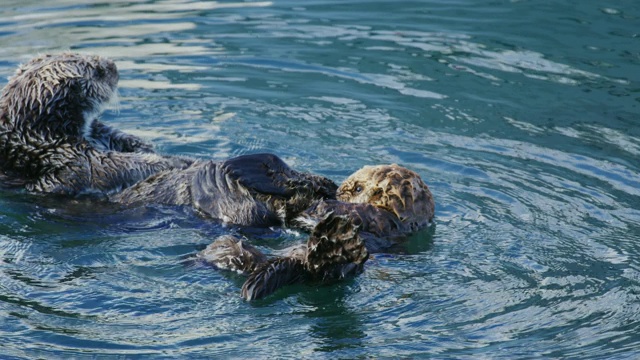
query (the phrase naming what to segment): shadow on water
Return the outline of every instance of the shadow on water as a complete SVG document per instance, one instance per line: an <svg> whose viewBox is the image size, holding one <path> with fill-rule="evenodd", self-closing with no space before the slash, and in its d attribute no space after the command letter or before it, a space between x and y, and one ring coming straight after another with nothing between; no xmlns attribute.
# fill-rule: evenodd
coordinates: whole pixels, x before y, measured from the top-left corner
<svg viewBox="0 0 640 360"><path fill-rule="evenodd" d="M314 309L304 314L314 323L309 330L311 337L317 340L317 346L315 350L322 352L331 352L349 349L360 349L364 345L363 340L366 336L361 315L357 311L353 311L352 306L349 302L350 297L353 296L353 279L345 283L335 284L331 286L327 286L300 294L298 301L303 305Z"/></svg>
<svg viewBox="0 0 640 360"><path fill-rule="evenodd" d="M434 243L434 237L436 236L437 218L432 225L410 236L399 244L385 252L392 253L396 253L412 255L426 253L433 249Z"/></svg>
<svg viewBox="0 0 640 360"><path fill-rule="evenodd" d="M357 279L350 279L345 281L328 285L299 284L285 287L267 298L249 303L251 307L267 309L276 306L284 300L288 300L298 308L305 320L310 324L306 331L310 339L306 346L311 346L310 350L330 353L336 351L362 348L363 340L366 336L363 325L363 320L356 309L355 312L348 300L358 291Z"/></svg>

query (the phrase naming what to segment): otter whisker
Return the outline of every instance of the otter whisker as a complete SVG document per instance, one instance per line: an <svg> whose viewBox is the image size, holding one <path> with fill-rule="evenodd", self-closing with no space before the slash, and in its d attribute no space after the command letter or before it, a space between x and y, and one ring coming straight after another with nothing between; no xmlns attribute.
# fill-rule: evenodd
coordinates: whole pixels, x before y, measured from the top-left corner
<svg viewBox="0 0 640 360"><path fill-rule="evenodd" d="M111 97L109 101L107 102L106 107L108 109L115 113L113 114L119 115L120 111L120 98L118 89L116 88L113 92Z"/></svg>

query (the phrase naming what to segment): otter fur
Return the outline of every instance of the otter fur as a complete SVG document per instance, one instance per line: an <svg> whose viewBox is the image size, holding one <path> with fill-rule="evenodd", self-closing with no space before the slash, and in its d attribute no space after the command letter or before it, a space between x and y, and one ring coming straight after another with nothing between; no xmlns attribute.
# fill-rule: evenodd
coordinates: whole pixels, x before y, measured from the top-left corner
<svg viewBox="0 0 640 360"><path fill-rule="evenodd" d="M417 173L404 167L394 164L389 165L365 166L348 177L338 188L336 196L337 200L328 199L315 202L295 219L292 224L310 230L317 224L318 220L323 218L330 213L347 216L353 219L355 225L359 226L366 240L367 249L372 253L381 252L391 247L408 235L428 226L434 217L435 209L434 197L428 187Z"/></svg>
<svg viewBox="0 0 640 360"><path fill-rule="evenodd" d="M247 247L240 251L237 246L231 246L232 240L226 237L224 243L217 239L211 246L226 249L224 261L228 263L230 258L252 259L249 261L236 261L233 270L249 275L242 289L242 295L246 300L259 299L272 293L282 286L307 280L320 280L324 282L343 278L357 273L368 258L362 254L381 252L393 246L404 237L429 225L434 216L435 204L430 190L417 173L396 164L390 165L365 166L346 179L337 190L337 199L323 199L314 202L298 216L290 221L291 225L312 231L307 243L290 248L282 255L265 261L265 256L257 248ZM215 256L209 256L205 260L214 264L218 261ZM235 244L243 244L242 240L236 239Z"/></svg>
<svg viewBox="0 0 640 360"><path fill-rule="evenodd" d="M330 213L326 218L320 221L313 230L306 244L305 251L299 251L295 248L290 251L290 255L269 260L259 265L254 265L254 269L243 285L241 293L244 299L251 300L263 298L284 286L296 283L309 282L325 284L351 277L361 272L369 256L365 243L358 230L358 226L354 225L352 219L347 216L337 216Z"/></svg>
<svg viewBox="0 0 640 360"><path fill-rule="evenodd" d="M180 171L168 170L154 175L121 192L114 194L108 199L113 202L130 205L156 204L190 206L194 208L206 217L221 220L226 223L249 226L277 226L286 225L316 201L335 199L337 185L332 181L324 177L294 170L274 154L251 154L236 157L222 162L208 161L199 161L187 168Z"/></svg>
<svg viewBox="0 0 640 360"><path fill-rule="evenodd" d="M196 257L220 269L235 271L239 273L251 273L259 266L268 260L265 255L249 243L231 235L222 235L209 245L205 249L198 253Z"/></svg>
<svg viewBox="0 0 640 360"><path fill-rule="evenodd" d="M369 256L364 241L359 234L358 228L349 217L329 214L316 225L305 245L288 249L286 255L269 259L256 248L241 239L226 234L218 238L204 250L198 253L196 257L222 269L230 270L249 275L242 288L242 296L247 300L261 299L282 287L296 283L307 283L326 284L356 275L361 272Z"/></svg>
<svg viewBox="0 0 640 360"><path fill-rule="evenodd" d="M86 193L114 193L162 170L187 167L193 160L175 157L164 157L153 153L151 147L135 137L110 128L97 120L104 107L115 96L119 76L115 63L106 58L68 53L53 55L42 55L20 66L4 88L0 97L0 185L20 187L32 192L71 195Z"/></svg>

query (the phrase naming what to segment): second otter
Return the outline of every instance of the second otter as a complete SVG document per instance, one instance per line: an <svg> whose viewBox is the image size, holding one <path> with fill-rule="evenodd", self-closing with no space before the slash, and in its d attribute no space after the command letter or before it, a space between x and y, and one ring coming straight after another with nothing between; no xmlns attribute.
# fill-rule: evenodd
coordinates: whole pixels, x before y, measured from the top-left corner
<svg viewBox="0 0 640 360"><path fill-rule="evenodd" d="M34 192L74 195L87 192L111 193L131 185L155 173L166 169L183 168L191 164L192 160L175 157L165 157L152 153L151 147L137 138L112 129L96 120L103 108L115 94L119 76L115 63L105 58L68 53L40 56L19 67L2 91L0 98L0 185L21 187Z"/></svg>

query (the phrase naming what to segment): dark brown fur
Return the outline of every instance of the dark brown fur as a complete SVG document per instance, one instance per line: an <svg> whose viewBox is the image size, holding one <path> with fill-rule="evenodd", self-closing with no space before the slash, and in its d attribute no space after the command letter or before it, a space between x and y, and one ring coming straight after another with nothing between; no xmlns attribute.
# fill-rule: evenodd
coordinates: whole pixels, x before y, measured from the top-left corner
<svg viewBox="0 0 640 360"><path fill-rule="evenodd" d="M288 255L267 260L265 256L258 250L239 239L229 236L221 236L199 254L198 257L220 268L232 270L249 275L242 288L242 296L248 300L260 299L287 285L303 282L309 282L325 284L352 276L361 272L363 265L368 260L368 254L364 242L359 236L358 229L348 217L329 215L316 226L305 245L290 249Z"/></svg>
<svg viewBox="0 0 640 360"><path fill-rule="evenodd" d="M197 254L197 258L217 267L217 268L234 271L245 274L251 273L259 266L267 261L267 257L257 249L245 241L230 235L223 235L218 238L206 248Z"/></svg>
<svg viewBox="0 0 640 360"><path fill-rule="evenodd" d="M337 185L324 177L296 171L292 169L278 157L272 154L253 154L236 157L222 162L206 161L197 162L188 168L180 171L173 170L161 172L125 190L110 197L111 201L124 204L136 205L152 203L170 205L184 205L191 206L207 217L221 220L227 223L251 226L280 226L286 224L316 201L326 199L334 199Z"/></svg>

